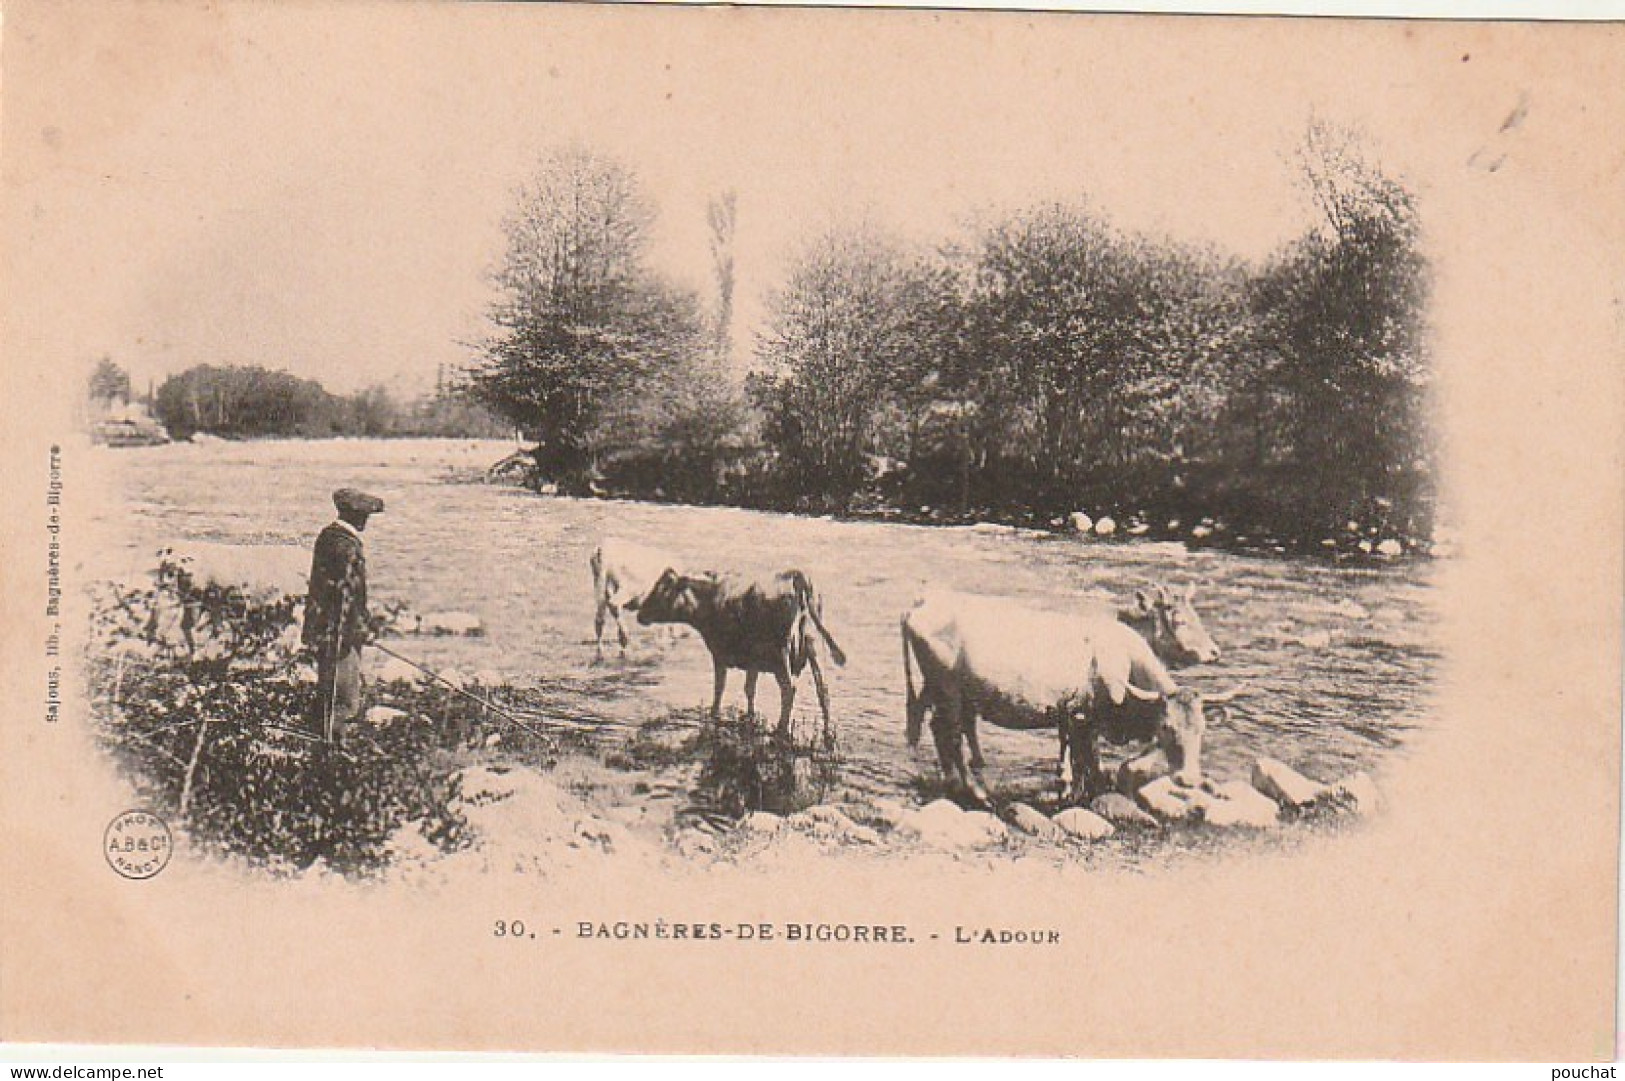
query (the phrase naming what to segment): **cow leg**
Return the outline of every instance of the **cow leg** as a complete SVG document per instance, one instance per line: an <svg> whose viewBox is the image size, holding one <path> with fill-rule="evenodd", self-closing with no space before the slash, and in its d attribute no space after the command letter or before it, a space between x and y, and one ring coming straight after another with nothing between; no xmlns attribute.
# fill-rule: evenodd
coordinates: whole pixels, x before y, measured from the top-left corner
<svg viewBox="0 0 1625 1081"><path fill-rule="evenodd" d="M622 619L622 608L618 605L614 605L611 609L613 614L622 656L627 652L629 641L629 636Z"/></svg>
<svg viewBox="0 0 1625 1081"><path fill-rule="evenodd" d="M979 772L985 768L985 761L980 747L977 722L978 722L978 713L972 708L967 708L962 709L962 728L970 753L969 766L974 771Z"/></svg>
<svg viewBox="0 0 1625 1081"><path fill-rule="evenodd" d="M986 764L979 744L978 726L979 714L973 703L962 703L960 729L969 751L969 769L967 787L973 799L982 806L991 807L992 802L982 774Z"/></svg>
<svg viewBox="0 0 1625 1081"><path fill-rule="evenodd" d="M594 664L601 663L603 659L602 642L606 608L605 602L600 598L597 604L594 621L595 639L595 651Z"/></svg>
<svg viewBox="0 0 1625 1081"><path fill-rule="evenodd" d="M1071 733L1070 744L1073 775L1069 800L1073 804L1083 805L1091 795L1103 791L1105 787L1105 779L1099 764L1093 725L1087 718L1070 717L1063 722Z"/></svg>
<svg viewBox="0 0 1625 1081"><path fill-rule="evenodd" d="M1079 767L1080 761L1075 750L1075 744L1078 738L1078 723L1076 718L1063 713L1059 718L1059 728L1061 748L1058 767L1059 793L1063 806L1078 803L1082 774Z"/></svg>
<svg viewBox="0 0 1625 1081"><path fill-rule="evenodd" d="M949 692L942 695L932 709L931 727L939 758L939 762L945 781L963 792L973 792L963 757L961 715L963 703L958 693Z"/></svg>
<svg viewBox="0 0 1625 1081"><path fill-rule="evenodd" d="M713 699L711 707L711 716L714 722L720 719L720 709L727 677L727 667L720 659L713 657L714 679Z"/></svg>
<svg viewBox="0 0 1625 1081"><path fill-rule="evenodd" d="M982 766L978 759L973 759L966 781L968 790L973 800L980 806L991 809L994 805L982 774ZM970 722L971 726L970 730L974 731L974 717ZM973 751L973 755L980 753Z"/></svg>
<svg viewBox="0 0 1625 1081"><path fill-rule="evenodd" d="M745 676L745 692L747 708L746 712L748 718L752 719L756 718L755 699L759 671L754 669L747 669Z"/></svg>
<svg viewBox="0 0 1625 1081"><path fill-rule="evenodd" d="M781 736L786 736L790 733L792 712L796 691L794 680L786 669L781 669L773 673L779 685L781 701L781 708L778 731Z"/></svg>
<svg viewBox="0 0 1625 1081"><path fill-rule="evenodd" d="M832 726L829 694L827 686L818 657L816 648L809 651L808 659L813 681L821 712L824 728L826 734L830 731Z"/></svg>
<svg viewBox="0 0 1625 1081"><path fill-rule="evenodd" d="M1065 709L1049 710L1049 718L1055 721L1058 741L1057 775L1058 779L1057 798L1064 801L1068 795L1073 775L1072 763L1073 759L1071 748L1072 733L1071 716Z"/></svg>

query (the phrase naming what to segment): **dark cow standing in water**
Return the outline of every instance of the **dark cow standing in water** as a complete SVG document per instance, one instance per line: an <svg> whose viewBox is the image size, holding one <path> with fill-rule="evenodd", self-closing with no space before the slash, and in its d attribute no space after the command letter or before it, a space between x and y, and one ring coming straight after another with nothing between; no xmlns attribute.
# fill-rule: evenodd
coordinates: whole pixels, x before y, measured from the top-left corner
<svg viewBox="0 0 1625 1081"><path fill-rule="evenodd" d="M928 710L943 774L984 806L991 801L979 775L982 764L974 730L979 717L1001 727L1023 730L1058 729L1066 759L1074 764L1068 797L1077 803L1104 788L1096 746L1099 734L1117 741L1155 737L1184 785L1201 783L1200 751L1206 724L1201 696L1179 688L1143 636L1116 619L1031 610L1006 599L938 591L923 598L902 620L909 744L916 745ZM972 747L971 771L966 769L961 739ZM913 678L916 667L922 679L917 692Z"/></svg>
<svg viewBox="0 0 1625 1081"><path fill-rule="evenodd" d="M744 670L747 711L753 715L758 674L768 672L778 681L781 698L779 732L788 734L796 680L803 668L810 666L825 726L830 724L829 695L818 656L817 641L808 627L817 631L838 665L844 665L847 657L821 622L821 603L810 580L799 570L787 570L766 580L731 574L684 575L669 569L658 580L638 610L639 624L682 623L695 628L711 652L714 670L713 718L719 717L728 669Z"/></svg>

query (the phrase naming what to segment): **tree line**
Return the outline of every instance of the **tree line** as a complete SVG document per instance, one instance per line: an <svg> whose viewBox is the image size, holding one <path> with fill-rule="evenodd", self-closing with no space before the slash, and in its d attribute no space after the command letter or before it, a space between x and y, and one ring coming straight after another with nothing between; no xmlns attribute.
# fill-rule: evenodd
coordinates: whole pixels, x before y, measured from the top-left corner
<svg viewBox="0 0 1625 1081"><path fill-rule="evenodd" d="M163 380L147 403L153 416L175 438L184 439L199 431L228 438L306 437L498 437L512 435L512 427L443 377L433 392L404 402L379 385L345 395L332 394L319 382L259 366L215 366L201 363ZM132 399L128 373L109 357L100 359L90 379L89 398L105 407Z"/></svg>
<svg viewBox="0 0 1625 1081"><path fill-rule="evenodd" d="M1318 222L1261 262L1122 230L1084 201L983 213L931 246L905 242L873 228L837 230L808 241L775 292L742 380L730 354L736 198L724 192L709 207L714 294L709 301L650 268L647 250L656 208L627 166L577 146L548 153L513 201L490 339L471 373L471 393L536 440L537 476L564 489L810 511L1049 524L1078 509L1163 531L1246 534L1301 543L1352 542L1359 536L1427 537L1431 527L1435 454L1428 421L1429 360L1423 315L1428 282L1414 195L1370 159L1352 133L1311 123L1297 165Z"/></svg>

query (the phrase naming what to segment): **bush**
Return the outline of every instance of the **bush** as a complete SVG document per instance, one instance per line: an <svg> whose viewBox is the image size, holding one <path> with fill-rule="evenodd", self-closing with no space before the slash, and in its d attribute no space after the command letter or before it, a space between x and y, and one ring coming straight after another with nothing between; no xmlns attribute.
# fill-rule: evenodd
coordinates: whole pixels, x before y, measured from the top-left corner
<svg viewBox="0 0 1625 1081"><path fill-rule="evenodd" d="M800 743L792 736L781 736L775 724L765 724L758 718L731 711L702 728L693 746L701 765L695 788L698 801L714 810L736 818L758 810L784 814L821 802L837 783L840 758L833 726L825 726L814 740Z"/></svg>
<svg viewBox="0 0 1625 1081"><path fill-rule="evenodd" d="M457 757L441 753L477 726L446 712L478 713L479 706L448 703L436 691L398 688L393 696L408 714L385 727L360 726L345 748L327 746L310 733L305 719L315 686L291 644L300 598L252 599L236 588L197 584L182 565L165 554L146 588L107 588L94 607L93 711L98 739L114 756L153 809L176 823L202 848L235 855L276 872L300 871L321 861L343 873L372 873L389 863L389 840L401 827L416 826L429 841L448 852L466 843L465 822L458 810Z"/></svg>

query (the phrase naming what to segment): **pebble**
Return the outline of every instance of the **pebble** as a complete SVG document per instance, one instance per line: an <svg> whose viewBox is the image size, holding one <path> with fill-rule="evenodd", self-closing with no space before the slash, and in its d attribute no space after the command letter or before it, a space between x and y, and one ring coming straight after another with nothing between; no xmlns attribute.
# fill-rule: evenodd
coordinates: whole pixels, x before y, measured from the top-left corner
<svg viewBox="0 0 1625 1081"><path fill-rule="evenodd" d="M1325 798L1329 799L1359 815L1368 815L1376 811L1381 803L1375 784L1368 774L1359 772L1332 785L1325 794Z"/></svg>
<svg viewBox="0 0 1625 1081"><path fill-rule="evenodd" d="M1171 776L1163 776L1142 787L1136 796L1142 806L1164 821L1182 821L1195 817L1201 810L1200 790L1178 787Z"/></svg>
<svg viewBox="0 0 1625 1081"><path fill-rule="evenodd" d="M1203 818L1210 825L1223 828L1232 827L1267 828L1278 823L1280 810L1274 801L1243 781L1232 781L1219 786L1201 802Z"/></svg>
<svg viewBox="0 0 1625 1081"><path fill-rule="evenodd" d="M758 811L750 814L741 822L741 828L750 833L766 835L774 835L780 832L784 827L785 821L781 816L767 812Z"/></svg>
<svg viewBox="0 0 1625 1081"><path fill-rule="evenodd" d="M1157 823L1154 818L1139 807L1132 799L1120 792L1109 792L1096 797L1090 804L1090 810L1117 826L1153 826Z"/></svg>
<svg viewBox="0 0 1625 1081"><path fill-rule="evenodd" d="M850 843L866 845L878 845L882 843L882 839L879 833L870 827L855 824L841 836L843 840Z"/></svg>
<svg viewBox="0 0 1625 1081"><path fill-rule="evenodd" d="M1326 791L1326 787L1304 776L1278 760L1266 757L1256 760L1251 771L1252 786L1266 796L1290 807L1299 808L1318 800Z"/></svg>
<svg viewBox="0 0 1625 1081"><path fill-rule="evenodd" d="M1087 809L1075 807L1058 813L1054 818L1053 823L1072 836L1087 840L1099 840L1115 834L1115 827L1103 817Z"/></svg>
<svg viewBox="0 0 1625 1081"><path fill-rule="evenodd" d="M1009 819L1020 831L1043 840L1056 841L1063 839L1065 829L1028 804L1016 803L1009 808Z"/></svg>

